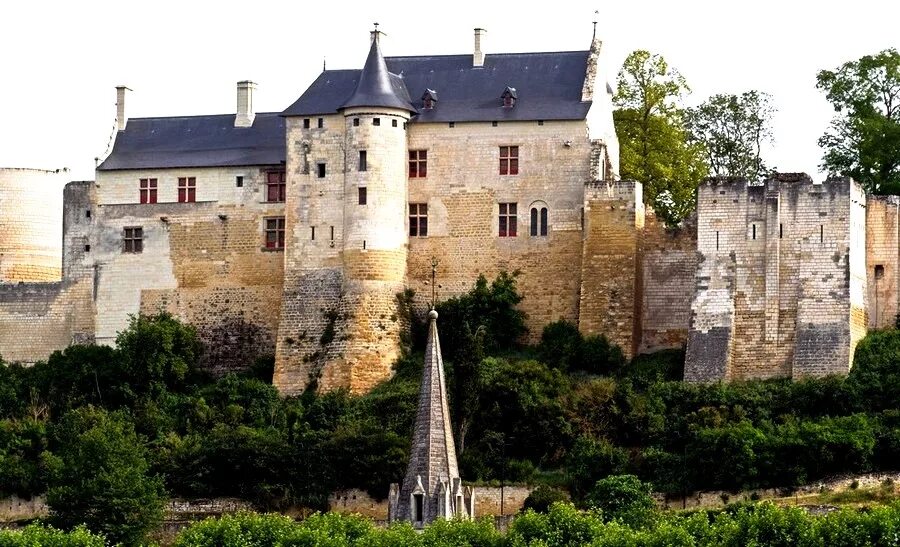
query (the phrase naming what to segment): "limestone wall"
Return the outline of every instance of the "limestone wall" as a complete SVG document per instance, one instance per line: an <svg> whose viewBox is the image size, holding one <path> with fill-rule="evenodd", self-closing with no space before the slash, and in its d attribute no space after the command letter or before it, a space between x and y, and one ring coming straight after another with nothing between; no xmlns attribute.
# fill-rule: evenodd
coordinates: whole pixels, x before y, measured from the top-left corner
<svg viewBox="0 0 900 547"><path fill-rule="evenodd" d="M0 283L33 282L46 282L59 281L61 276L63 193L67 170L57 170L53 171L34 169L0 168Z"/></svg>
<svg viewBox="0 0 900 547"><path fill-rule="evenodd" d="M648 210L642 235L642 303L641 320L642 330L639 351L643 353L682 347L687 343L691 304L696 283L697 257L697 233L696 216L689 217L679 228L667 228L664 222Z"/></svg>
<svg viewBox="0 0 900 547"><path fill-rule="evenodd" d="M475 486L475 518L486 516L514 515L520 511L534 487L521 485L509 485L504 487L494 486ZM375 520L386 521L388 517L388 499L378 500L371 497L367 492L357 489L350 489L335 492L329 496L328 502L330 511L349 514L353 513L362 515Z"/></svg>
<svg viewBox="0 0 900 547"><path fill-rule="evenodd" d="M628 359L636 353L641 339L641 303L643 299L641 243L641 234L644 223L644 211L640 183L619 182L608 184L600 181L585 188L585 229L582 255L579 328L583 334L602 334L621 347Z"/></svg>
<svg viewBox="0 0 900 547"><path fill-rule="evenodd" d="M127 327L129 315L167 311L196 326L206 348L202 363L216 373L251 364L259 355L274 354L283 276L283 251L265 248L265 218L284 216L284 203L265 201L267 172L280 167L252 167L98 172L96 211L92 214L93 226L88 237L91 246L80 264L97 272L97 342L113 344L117 333ZM144 247L140 253L123 252L123 235L125 227L142 227ZM177 178L196 177L196 203L177 203ZM139 178L152 178L158 178L157 204L139 204Z"/></svg>
<svg viewBox="0 0 900 547"><path fill-rule="evenodd" d="M421 306L430 298L431 261L437 258L438 300L469 291L479 273L491 279L502 270L522 272L517 282L524 299L519 307L526 312L531 342L539 339L544 324L561 319L578 322L582 239L581 218L585 183L590 180L591 144L584 121L501 122L495 127L490 123L410 124L409 150L428 150L428 177L409 179L409 202L428 205L428 236L409 238L408 284L416 291ZM517 210L517 232L515 237L499 237L499 203L515 203ZM499 152L501 146L518 146L518 175L499 175ZM531 235L531 208L548 208L547 236Z"/></svg>
<svg viewBox="0 0 900 547"><path fill-rule="evenodd" d="M900 210L900 199L896 196L869 196L867 200L866 239L866 247L868 290L868 327L872 329L893 327L898 313L898 283L900 279L897 272L900 265L900 245L898 217Z"/></svg>
<svg viewBox="0 0 900 547"><path fill-rule="evenodd" d="M698 191L698 252L700 263L692 311L685 376L688 381L836 374L846 374L852 359L852 349L864 333L866 311L865 224L865 197L858 185L847 179L834 179L816 185L804 174L780 174L758 187L739 180L725 179L706 181Z"/></svg>

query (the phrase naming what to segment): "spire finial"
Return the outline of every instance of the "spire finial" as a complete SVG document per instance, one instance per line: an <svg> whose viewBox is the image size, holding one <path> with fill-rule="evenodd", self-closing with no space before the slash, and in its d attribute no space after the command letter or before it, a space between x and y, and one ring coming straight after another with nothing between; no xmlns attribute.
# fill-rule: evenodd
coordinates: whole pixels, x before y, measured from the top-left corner
<svg viewBox="0 0 900 547"><path fill-rule="evenodd" d="M594 12L593 23L593 34L592 39L596 39L597 25L599 17L599 10L595 10Z"/></svg>

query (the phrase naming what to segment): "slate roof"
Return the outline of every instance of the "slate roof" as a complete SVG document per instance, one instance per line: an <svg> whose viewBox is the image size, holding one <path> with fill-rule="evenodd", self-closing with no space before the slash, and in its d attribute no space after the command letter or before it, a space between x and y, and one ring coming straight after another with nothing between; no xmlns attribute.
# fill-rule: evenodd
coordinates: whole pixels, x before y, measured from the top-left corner
<svg viewBox="0 0 900 547"><path fill-rule="evenodd" d="M363 107L385 107L403 109L415 114L416 110L410 103L410 99L406 89L398 77L391 75L388 70L380 50L379 39L376 31L365 65L358 77L358 82L353 93L340 108Z"/></svg>
<svg viewBox="0 0 900 547"><path fill-rule="evenodd" d="M125 130L117 134L112 152L97 169L103 171L109 170L267 165L276 165L285 162L285 122L279 113L257 113L251 127L234 127L235 114L176 117L136 118L128 120Z"/></svg>
<svg viewBox="0 0 900 547"><path fill-rule="evenodd" d="M392 74L394 85L402 83L419 115L413 121L424 122L530 120L577 120L585 118L592 103L580 101L588 60L589 51L567 52L486 54L483 67L472 67L472 54L440 56L385 57L386 66ZM327 70L322 72L300 98L283 112L283 116L310 116L336 113L354 92L360 79L361 70ZM503 108L500 96L507 87L516 88L518 97L514 108ZM424 110L421 98L427 89L435 90L440 97L433 110Z"/></svg>

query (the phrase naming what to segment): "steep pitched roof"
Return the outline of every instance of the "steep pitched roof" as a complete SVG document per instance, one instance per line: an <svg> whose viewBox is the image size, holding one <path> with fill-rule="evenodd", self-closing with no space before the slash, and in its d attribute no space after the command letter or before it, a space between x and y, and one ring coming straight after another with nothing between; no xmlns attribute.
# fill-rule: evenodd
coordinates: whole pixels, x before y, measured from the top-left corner
<svg viewBox="0 0 900 547"><path fill-rule="evenodd" d="M103 171L109 170L267 165L276 165L285 162L285 120L277 113L256 113L252 127L234 127L235 114L175 117L141 118L129 119L126 128L117 134L112 152L97 169Z"/></svg>
<svg viewBox="0 0 900 547"><path fill-rule="evenodd" d="M378 32L375 32L367 59L363 68L358 77L358 82L352 94L340 108L363 107L386 107L406 110L414 113L416 109L411 105L406 90L394 75L390 74L380 49Z"/></svg>
<svg viewBox="0 0 900 547"><path fill-rule="evenodd" d="M393 86L404 85L406 97L418 97L412 104L419 114L413 121L422 122L532 120L579 120L585 118L592 103L580 101L588 62L589 51L500 54L485 55L484 67L472 67L472 55L385 57L386 68L391 72ZM322 72L298 100L281 113L286 116L306 116L336 113L348 100L360 83L361 70L328 70ZM439 93L440 100L433 110L424 110L421 98L427 88ZM514 108L503 108L500 96L508 86L516 88L518 97Z"/></svg>
<svg viewBox="0 0 900 547"><path fill-rule="evenodd" d="M422 484L429 495L435 494L438 481L448 481L459 476L455 446L451 426L443 365L436 323L437 312L433 310L429 313L430 323L425 355L425 363L421 385L416 420L414 426L409 465L401 490L401 504L408 503L408 497L417 484L417 477L421 477Z"/></svg>

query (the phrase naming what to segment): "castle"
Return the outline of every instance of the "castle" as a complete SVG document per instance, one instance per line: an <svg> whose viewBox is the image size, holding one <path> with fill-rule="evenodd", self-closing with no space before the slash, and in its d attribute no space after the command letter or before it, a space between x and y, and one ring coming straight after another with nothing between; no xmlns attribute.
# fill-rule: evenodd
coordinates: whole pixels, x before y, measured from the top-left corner
<svg viewBox="0 0 900 547"><path fill-rule="evenodd" d="M52 175L36 172L24 187L20 173L0 169L0 354L8 361L34 362L76 341L112 344L132 314L167 311L196 326L207 347L205 366L220 372L248 364L261 355L276 355L275 383L283 393L296 394L311 385L364 392L388 376L400 349L401 315L396 294L414 288L419 308L425 310L432 264L436 260L442 299L468 290L478 275L517 270L532 342L546 323L561 319L575 322L585 334L604 334L628 355L687 345L686 380L704 380L847 373L854 345L866 330L893 324L898 302L898 199L866 197L853 181L838 178L818 185L803 175L778 175L761 185L731 180L710 180L699 188L697 214L678 229L667 229L643 203L640 183L618 180L618 146L612 119L612 89L597 79L601 42L595 37L586 51L486 55L481 48L484 31L476 28L474 52L465 55L384 57L376 30L362 70L325 70L284 112L255 113L253 81L238 82L236 114L127 119L127 87L117 88L117 132L111 153L97 168L95 181L71 182L63 189L61 264L37 267L53 246L53 229L22 236L22 221L47 224L40 200L4 199L53 189Z"/></svg>

